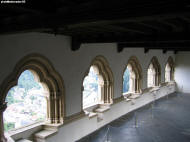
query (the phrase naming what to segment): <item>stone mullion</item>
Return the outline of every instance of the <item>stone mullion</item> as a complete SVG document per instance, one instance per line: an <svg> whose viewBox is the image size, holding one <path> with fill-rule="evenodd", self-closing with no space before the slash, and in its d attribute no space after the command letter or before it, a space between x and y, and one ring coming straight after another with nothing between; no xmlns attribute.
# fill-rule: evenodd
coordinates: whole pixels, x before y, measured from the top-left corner
<svg viewBox="0 0 190 142"><path fill-rule="evenodd" d="M55 101L54 96L54 92L51 92L50 99L50 105L51 103L50 108L50 117L51 123L55 123L55 103L54 99Z"/></svg>
<svg viewBox="0 0 190 142"><path fill-rule="evenodd" d="M104 83L104 103L107 103L108 95L108 85L106 81Z"/></svg>
<svg viewBox="0 0 190 142"><path fill-rule="evenodd" d="M3 117L3 113L7 107L7 104L5 103L3 104L1 104L0 107L0 142L7 142L7 140L4 135L4 128Z"/></svg>
<svg viewBox="0 0 190 142"><path fill-rule="evenodd" d="M60 115L59 116L60 122L63 122L63 118L64 120L63 115L63 108L61 108L65 105L62 104L62 100L60 94L59 95L59 101L58 99L59 103L59 113Z"/></svg>
<svg viewBox="0 0 190 142"><path fill-rule="evenodd" d="M135 79L135 93L139 92L138 91L138 82L136 78Z"/></svg>
<svg viewBox="0 0 190 142"><path fill-rule="evenodd" d="M56 95L58 94L54 93L54 116L55 114L54 119L54 123L57 123L58 121L58 114L57 111L58 113L57 100L57 96Z"/></svg>
<svg viewBox="0 0 190 142"><path fill-rule="evenodd" d="M109 88L109 103L112 103L112 85L110 83Z"/></svg>
<svg viewBox="0 0 190 142"><path fill-rule="evenodd" d="M158 79L158 75L157 70L154 75L154 86L157 86Z"/></svg>
<svg viewBox="0 0 190 142"><path fill-rule="evenodd" d="M107 90L107 94L106 99L106 103L109 103L110 101L110 94L109 85L108 81L106 86Z"/></svg>
<svg viewBox="0 0 190 142"><path fill-rule="evenodd" d="M138 77L137 82L137 92L140 93L140 79Z"/></svg>
<svg viewBox="0 0 190 142"><path fill-rule="evenodd" d="M105 86L103 85L101 85L101 102L105 103L104 102L104 95L105 91L104 93L105 88L104 90Z"/></svg>
<svg viewBox="0 0 190 142"><path fill-rule="evenodd" d="M174 80L174 76L173 71L174 73L173 68L171 68L170 75L170 81L173 81Z"/></svg>
<svg viewBox="0 0 190 142"><path fill-rule="evenodd" d="M156 79L156 86L158 86L158 82L159 78L158 72L156 72L156 77L155 75Z"/></svg>
<svg viewBox="0 0 190 142"><path fill-rule="evenodd" d="M56 123L59 123L60 121L60 113L59 100L60 98L58 93L59 93L58 91L55 95L55 113L56 119Z"/></svg>
<svg viewBox="0 0 190 142"><path fill-rule="evenodd" d="M50 114L50 100L49 95L47 98L46 96L47 106L47 118L48 122L51 122L50 117L51 119Z"/></svg>

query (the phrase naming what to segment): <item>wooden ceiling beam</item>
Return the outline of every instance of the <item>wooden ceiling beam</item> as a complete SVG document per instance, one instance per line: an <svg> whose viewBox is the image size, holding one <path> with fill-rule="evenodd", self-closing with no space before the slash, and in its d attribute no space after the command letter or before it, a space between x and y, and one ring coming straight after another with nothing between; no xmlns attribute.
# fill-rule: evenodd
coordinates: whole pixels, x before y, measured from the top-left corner
<svg viewBox="0 0 190 142"><path fill-rule="evenodd" d="M99 38L91 38L90 36L81 38L79 37L80 41L84 43L95 43L95 42L99 43L110 42L110 43L117 42L128 42L132 43L149 42L156 42L163 41L161 42L168 41L179 41L181 42L186 41L190 41L190 34L184 33L183 32L177 33L179 32L173 33L175 32L169 34L165 34L155 35L145 36L139 35L131 36L123 34L119 35L112 35L106 36Z"/></svg>
<svg viewBox="0 0 190 142"><path fill-rule="evenodd" d="M168 51L190 51L190 41L181 42L177 41L173 41L172 43L171 41L165 42L167 41L163 42L162 41L158 42L149 42L133 43L118 43L117 46L118 52L124 51L122 50L125 48L145 48L144 53L147 53L150 49L152 50L156 50L160 49L164 51L162 52L165 53Z"/></svg>
<svg viewBox="0 0 190 142"><path fill-rule="evenodd" d="M119 16L115 16L108 18L106 18L107 15L102 13L102 15L97 15L95 14L89 18L88 16L88 20L82 19L86 17L84 16L83 18L80 14L81 19L78 19L78 22L70 21L70 22L69 26L74 28L75 27L91 26L94 25L111 24L125 23L132 22L141 22L155 20L162 20L170 18L174 18L183 16L188 15L190 15L190 9L188 8L181 9L176 7L175 12L172 8L171 10L169 9L166 11L149 11L141 9L138 10L138 13L132 13L132 10L130 14L128 14L122 15L122 11L118 12L117 15ZM103 16L105 15L105 17Z"/></svg>
<svg viewBox="0 0 190 142"><path fill-rule="evenodd" d="M147 33L148 32L142 29L139 29L141 30L134 28L136 27L126 27L128 26L124 27L123 27L115 25L105 25L103 26L97 26L97 28L100 27L104 28L102 29L107 29L108 31L119 32L125 33L126 32L127 33L129 32L132 33L130 32L134 33L146 35Z"/></svg>
<svg viewBox="0 0 190 142"><path fill-rule="evenodd" d="M137 23L140 24L144 26L152 29L157 30L158 33L159 31L162 32L166 32L168 30L166 28L159 26L154 25L149 23L149 24L145 22L141 22Z"/></svg>

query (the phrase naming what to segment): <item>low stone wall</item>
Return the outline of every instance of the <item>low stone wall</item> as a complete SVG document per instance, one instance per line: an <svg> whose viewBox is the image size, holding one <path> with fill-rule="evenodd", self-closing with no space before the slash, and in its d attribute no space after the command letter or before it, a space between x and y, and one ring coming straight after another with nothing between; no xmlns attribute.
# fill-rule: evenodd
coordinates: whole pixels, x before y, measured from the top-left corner
<svg viewBox="0 0 190 142"><path fill-rule="evenodd" d="M166 96L171 93L175 92L176 91L176 87L175 83L171 83L160 87L156 89L154 88L145 93L139 95L141 96L129 101L123 100L116 102L118 103L113 104L109 110L102 113L101 117L101 121L99 121L98 116L99 115L93 116L95 117L89 118L88 116L82 117L82 118L67 124L63 124L59 129L56 134L47 138L43 141L50 142L55 142L53 141L60 142L69 142L73 142L93 132L107 124L116 119L126 114L146 105L154 101Z"/></svg>

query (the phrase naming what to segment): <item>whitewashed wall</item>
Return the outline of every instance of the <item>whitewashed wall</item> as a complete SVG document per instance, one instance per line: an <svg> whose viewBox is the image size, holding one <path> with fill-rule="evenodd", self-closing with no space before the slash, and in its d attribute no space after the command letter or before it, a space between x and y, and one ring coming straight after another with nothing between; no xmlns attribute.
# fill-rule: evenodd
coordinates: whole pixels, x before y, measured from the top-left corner
<svg viewBox="0 0 190 142"><path fill-rule="evenodd" d="M143 88L147 88L147 80L146 82L147 74L147 69L151 59L154 55L157 57L162 69L162 82L164 82L164 71L165 65L169 56L174 56L172 52L168 52L164 55L161 50L152 50L145 54L143 49L137 48L134 49L130 48L124 49L124 51L120 53L117 53L116 45L115 43L95 44L83 44L79 50L75 52L71 51L70 47L71 43L70 37L66 36L55 36L50 34L36 33L25 33L27 34L6 35L0 36L0 63L1 67L0 74L0 83L9 75L18 61L24 56L31 53L39 53L47 57L53 64L55 68L61 75L64 81L66 97L66 112L67 116L74 114L81 111L81 87L83 80L84 75L92 60L94 58L98 55L103 55L108 61L113 73L114 77L114 98L120 97L122 94L122 74L128 60L132 55L137 56L143 70Z"/></svg>
<svg viewBox="0 0 190 142"><path fill-rule="evenodd" d="M177 83L178 91L186 93L190 93L190 52L179 52L176 56L176 62L175 75L175 79Z"/></svg>

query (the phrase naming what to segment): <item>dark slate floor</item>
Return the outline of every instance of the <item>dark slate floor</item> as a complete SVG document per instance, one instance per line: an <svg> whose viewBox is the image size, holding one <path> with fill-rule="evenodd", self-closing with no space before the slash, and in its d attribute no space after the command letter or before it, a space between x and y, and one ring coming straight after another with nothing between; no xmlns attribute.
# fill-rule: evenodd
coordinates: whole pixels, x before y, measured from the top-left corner
<svg viewBox="0 0 190 142"><path fill-rule="evenodd" d="M174 93L169 95L169 96L155 102L155 103L146 106L136 111L126 115L118 119L107 125L95 132L85 137L77 142L190 142L190 94Z"/></svg>

